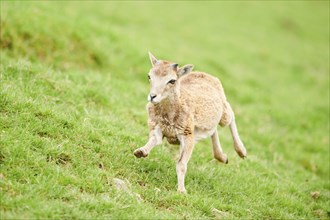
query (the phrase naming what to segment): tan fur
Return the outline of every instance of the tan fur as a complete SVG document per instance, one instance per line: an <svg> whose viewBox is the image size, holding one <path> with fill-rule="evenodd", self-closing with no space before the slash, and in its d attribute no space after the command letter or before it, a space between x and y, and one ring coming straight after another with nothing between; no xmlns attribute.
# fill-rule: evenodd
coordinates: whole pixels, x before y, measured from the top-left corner
<svg viewBox="0 0 330 220"><path fill-rule="evenodd" d="M162 129L164 137L172 139L177 137L178 134L192 134L194 129L195 128L203 130L212 130L217 124L221 123L221 120L226 121L230 121L230 110L227 106L227 102L223 92L222 86L219 80L205 73L199 72L191 72L178 80L180 88L180 94L174 93L172 97L168 100L155 105L151 103L148 103L147 108L149 112L149 120L150 130L153 130L158 123Z"/></svg>
<svg viewBox="0 0 330 220"><path fill-rule="evenodd" d="M150 131L149 142L143 147L138 149L133 153L138 157L144 157L148 155L151 150L155 145L160 143L164 136L170 144L180 144L180 156L177 164L178 184L178 191L185 192L184 181L185 174L187 170L187 165L194 147L195 142L203 138L211 136L214 156L218 160L227 164L227 155L223 153L217 133L217 125L225 126L229 124L234 141L234 148L243 159L246 155L246 151L238 135L233 112L226 98L221 82L216 78L204 72L191 72L192 65L178 69L167 61L158 61L153 55L149 54L153 67L149 73L151 86L151 91L150 95L156 98L149 98L150 102L147 104L148 118L148 124ZM171 79L177 79L174 85L166 82ZM180 73L184 73L182 78Z"/></svg>

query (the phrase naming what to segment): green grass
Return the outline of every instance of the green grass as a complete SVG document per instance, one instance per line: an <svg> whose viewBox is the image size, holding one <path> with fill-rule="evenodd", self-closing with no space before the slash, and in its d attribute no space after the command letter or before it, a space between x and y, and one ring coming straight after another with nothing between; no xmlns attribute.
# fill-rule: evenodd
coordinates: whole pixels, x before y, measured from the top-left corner
<svg viewBox="0 0 330 220"><path fill-rule="evenodd" d="M329 142L329 1L255 2L103 2L23 2L1 1L0 148L0 171L1 219L106 219L234 219L330 219ZM228 128L219 129L222 145L229 158L229 165L213 162L210 140L198 143L189 164L186 183L188 195L181 195L176 192L175 162L179 148L166 143L154 149L147 159L136 159L132 151L146 142L148 134L145 106L149 87L147 77L150 65L147 53L150 49L158 58L176 61L181 65L191 63L195 65L195 69L210 73L220 78L225 88L226 94L235 111L239 130L248 152L248 158L242 161L235 153ZM117 191L112 178L119 178L129 182L129 192ZM319 198L312 198L311 192L319 192Z"/></svg>

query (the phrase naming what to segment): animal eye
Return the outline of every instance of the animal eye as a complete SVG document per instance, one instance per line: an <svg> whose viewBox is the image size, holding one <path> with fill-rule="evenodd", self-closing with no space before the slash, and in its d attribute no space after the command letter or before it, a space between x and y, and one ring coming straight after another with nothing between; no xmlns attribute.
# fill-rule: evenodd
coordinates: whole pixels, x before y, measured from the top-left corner
<svg viewBox="0 0 330 220"><path fill-rule="evenodd" d="M148 79L150 80L150 75L148 75Z"/></svg>
<svg viewBox="0 0 330 220"><path fill-rule="evenodd" d="M177 81L173 79L168 82L168 83L173 84Z"/></svg>

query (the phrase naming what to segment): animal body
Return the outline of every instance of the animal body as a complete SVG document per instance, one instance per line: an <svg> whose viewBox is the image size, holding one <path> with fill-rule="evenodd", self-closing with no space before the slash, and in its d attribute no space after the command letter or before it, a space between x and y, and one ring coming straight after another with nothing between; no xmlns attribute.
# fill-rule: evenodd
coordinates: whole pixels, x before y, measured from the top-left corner
<svg viewBox="0 0 330 220"><path fill-rule="evenodd" d="M149 57L151 61L152 67L148 75L150 83L150 92L148 96L147 113L148 111L149 140L144 146L135 150L134 155L139 158L148 156L153 147L162 143L164 137L171 144L180 144L180 154L177 162L176 169L178 181L178 192L186 193L184 182L188 162L191 156L196 142L204 138L211 137L213 149L214 158L223 163L228 163L227 155L222 150L219 139L217 129L217 125L224 126L229 126L234 142L234 148L240 157L246 157L246 150L239 136L235 121L234 113L226 98L221 82L216 78L204 72L192 72L193 66L189 64L179 68L178 64L156 59L149 51Z"/></svg>

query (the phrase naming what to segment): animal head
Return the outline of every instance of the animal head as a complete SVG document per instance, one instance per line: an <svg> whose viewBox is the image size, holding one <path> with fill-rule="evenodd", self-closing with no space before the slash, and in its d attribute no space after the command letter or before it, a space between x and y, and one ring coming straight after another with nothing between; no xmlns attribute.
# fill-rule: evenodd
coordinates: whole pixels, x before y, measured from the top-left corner
<svg viewBox="0 0 330 220"><path fill-rule="evenodd" d="M184 66L181 68L178 67L178 64L167 61L156 59L149 51L149 56L152 66L148 74L150 85L150 92L148 96L148 101L154 104L159 103L173 95L178 87L177 80L182 76L192 71L193 65L189 64Z"/></svg>

